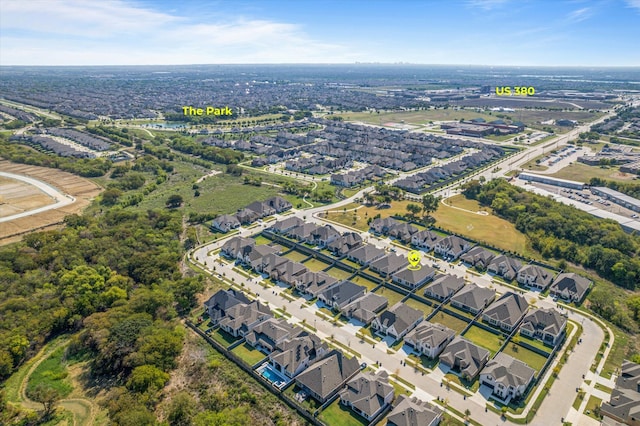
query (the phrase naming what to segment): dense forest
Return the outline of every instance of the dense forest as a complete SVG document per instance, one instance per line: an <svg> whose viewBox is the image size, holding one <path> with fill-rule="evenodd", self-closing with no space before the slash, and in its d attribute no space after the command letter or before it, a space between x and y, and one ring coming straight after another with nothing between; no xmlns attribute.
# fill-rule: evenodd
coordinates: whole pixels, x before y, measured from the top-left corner
<svg viewBox="0 0 640 426"><path fill-rule="evenodd" d="M563 259L594 270L601 276L627 289L636 289L640 284L640 261L638 254L640 247L640 236L625 233L617 222L597 218L585 212L513 186L501 179L482 185L478 182L472 182L465 187L464 194L469 198L476 199L483 205L491 207L496 214L515 224L517 229L529 237L534 248L546 258Z"/></svg>

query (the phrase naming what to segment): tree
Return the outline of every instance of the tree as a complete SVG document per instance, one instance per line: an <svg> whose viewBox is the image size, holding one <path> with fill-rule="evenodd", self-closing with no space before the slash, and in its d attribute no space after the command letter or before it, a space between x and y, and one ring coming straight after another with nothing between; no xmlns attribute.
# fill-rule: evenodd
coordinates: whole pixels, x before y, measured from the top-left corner
<svg viewBox="0 0 640 426"><path fill-rule="evenodd" d="M431 213L436 211L439 207L440 197L436 197L430 194L426 194L422 200L422 210L429 218Z"/></svg>
<svg viewBox="0 0 640 426"><path fill-rule="evenodd" d="M132 372L127 384L127 388L135 392L143 393L150 389L154 391L161 389L169 381L170 375L151 365L144 365L135 368Z"/></svg>
<svg viewBox="0 0 640 426"><path fill-rule="evenodd" d="M406 207L407 211L408 211L411 218L411 219L415 219L416 216L422 211L422 207L419 205L411 203L409 203Z"/></svg>
<svg viewBox="0 0 640 426"><path fill-rule="evenodd" d="M44 410L44 417L49 418L52 413L56 403L63 397L56 388L40 383L31 391L29 395L31 399L35 401L43 404Z"/></svg>
<svg viewBox="0 0 640 426"><path fill-rule="evenodd" d="M176 208L181 206L183 202L184 201L182 196L178 194L173 194L168 198L166 202L166 206L169 208Z"/></svg>
<svg viewBox="0 0 640 426"><path fill-rule="evenodd" d="M109 188L103 192L102 197L100 202L102 205L109 206L115 205L122 194L122 191L116 188Z"/></svg>
<svg viewBox="0 0 640 426"><path fill-rule="evenodd" d="M168 409L168 421L173 426L187 426L191 424L193 416L196 414L197 409L195 400L190 394L184 391L180 391L172 399Z"/></svg>

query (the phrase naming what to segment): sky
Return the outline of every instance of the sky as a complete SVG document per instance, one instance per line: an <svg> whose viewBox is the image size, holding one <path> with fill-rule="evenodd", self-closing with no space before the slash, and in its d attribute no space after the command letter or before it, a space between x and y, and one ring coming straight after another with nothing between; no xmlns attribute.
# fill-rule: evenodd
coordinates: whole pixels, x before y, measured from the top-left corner
<svg viewBox="0 0 640 426"><path fill-rule="evenodd" d="M542 66L640 66L640 0L322 0L226 0L181 0L1 0L0 5L0 65L130 65L377 62L388 63Z"/></svg>

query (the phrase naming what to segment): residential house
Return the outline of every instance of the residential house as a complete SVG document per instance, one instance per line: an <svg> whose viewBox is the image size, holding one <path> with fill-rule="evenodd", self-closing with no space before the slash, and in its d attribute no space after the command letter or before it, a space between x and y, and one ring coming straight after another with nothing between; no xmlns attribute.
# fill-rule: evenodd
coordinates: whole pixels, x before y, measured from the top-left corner
<svg viewBox="0 0 640 426"><path fill-rule="evenodd" d="M549 345L554 346L560 342L566 328L567 322L567 318L559 313L559 312L551 307L546 309L535 309L527 314L523 319L520 328L520 334L530 337L538 339Z"/></svg>
<svg viewBox="0 0 640 426"><path fill-rule="evenodd" d="M479 246L475 246L466 253L461 256L462 261L475 267L484 271L495 257L496 254Z"/></svg>
<svg viewBox="0 0 640 426"><path fill-rule="evenodd" d="M341 236L339 232L331 225L318 226L311 234L312 243L321 247L325 247L329 244L334 241Z"/></svg>
<svg viewBox="0 0 640 426"><path fill-rule="evenodd" d="M318 299L332 308L339 311L343 309L344 307L358 298L364 295L367 289L366 287L357 285L351 281L345 280L327 288L318 295Z"/></svg>
<svg viewBox="0 0 640 426"><path fill-rule="evenodd" d="M348 259L357 263L361 265L368 265L372 262L384 256L386 252L382 249L380 249L373 245L369 244L358 247L354 250L350 251L347 255Z"/></svg>
<svg viewBox="0 0 640 426"><path fill-rule="evenodd" d="M288 258L279 255L275 253L269 253L265 255L261 255L261 250L256 250L255 259L252 257L253 253L250 253L250 263L254 270L265 275L270 276L272 271L278 267L290 261Z"/></svg>
<svg viewBox="0 0 640 426"><path fill-rule="evenodd" d="M578 303L583 300L592 283L591 281L581 276L574 273L561 273L556 278L550 288L550 295L569 301Z"/></svg>
<svg viewBox="0 0 640 426"><path fill-rule="evenodd" d="M527 301L522 295L511 292L506 292L494 303L483 312L483 320L508 332L512 331L515 326L517 325L527 312L529 306Z"/></svg>
<svg viewBox="0 0 640 426"><path fill-rule="evenodd" d="M270 255L279 253L279 246L261 245L254 245L249 249L244 251L238 258L242 263L251 267L256 270L259 270L258 265L261 264L264 257Z"/></svg>
<svg viewBox="0 0 640 426"><path fill-rule="evenodd" d="M246 343L268 355L272 352L282 343L287 339L295 338L302 333L307 333L299 327L291 325L282 318L271 318L256 325L245 335Z"/></svg>
<svg viewBox="0 0 640 426"><path fill-rule="evenodd" d="M363 240L359 233L353 232L346 232L327 245L327 248L335 255L341 256L346 254L350 252L356 248L362 245Z"/></svg>
<svg viewBox="0 0 640 426"><path fill-rule="evenodd" d="M371 323L378 313L387 307L388 301L385 297L369 292L345 306L342 310L343 314L348 318L357 320L365 324Z"/></svg>
<svg viewBox="0 0 640 426"><path fill-rule="evenodd" d="M275 196L266 200L265 203L275 211L275 213L281 213L288 210L292 209L292 204L285 199L279 196Z"/></svg>
<svg viewBox="0 0 640 426"><path fill-rule="evenodd" d="M603 425L615 425L624 424L634 426L640 425L640 365L624 359L621 368L621 373L616 380L616 384L611 394L610 402L604 402L601 406L601 414L604 416Z"/></svg>
<svg viewBox="0 0 640 426"><path fill-rule="evenodd" d="M277 234L282 234L286 233L296 227L305 224L303 220L295 216L290 216L285 219L275 222L269 229L273 232Z"/></svg>
<svg viewBox="0 0 640 426"><path fill-rule="evenodd" d="M403 222L401 222L396 225L391 227L388 232L388 235L401 241L404 243L408 243L411 241L412 235L416 234L420 230L413 225Z"/></svg>
<svg viewBox="0 0 640 426"><path fill-rule="evenodd" d="M329 351L327 344L323 342L314 334L303 333L297 337L285 340L276 346L275 350L269 354L269 362L274 368L278 372L289 378L293 378L305 369L312 363L326 355Z"/></svg>
<svg viewBox="0 0 640 426"><path fill-rule="evenodd" d="M350 408L356 413L367 420L372 421L376 416L387 408L391 403L394 397L394 387L389 383L388 374L383 369L376 373L372 372L361 372L348 382L346 388L340 392L340 403Z"/></svg>
<svg viewBox="0 0 640 426"><path fill-rule="evenodd" d="M220 290L209 298L204 304L204 308L209 316L211 322L215 327L226 315L227 311L237 304L248 304L252 302L241 292L231 289L227 290Z"/></svg>
<svg viewBox="0 0 640 426"><path fill-rule="evenodd" d="M432 323L427 321L420 324L404 338L404 342L408 345L414 348L415 352L421 355L424 355L432 359L436 358L444 349L448 343L452 341L455 336L455 332L447 327L437 323Z"/></svg>
<svg viewBox="0 0 640 426"><path fill-rule="evenodd" d="M471 283L461 290L458 293L451 297L451 305L462 310L471 312L474 315L486 307L494 300L496 292L492 289L478 286L474 283Z"/></svg>
<svg viewBox="0 0 640 426"><path fill-rule="evenodd" d="M419 270L406 268L392 274L392 281L409 289L413 289L421 286L434 277L436 271L434 268L424 265L423 264Z"/></svg>
<svg viewBox="0 0 640 426"><path fill-rule="evenodd" d="M340 350L333 350L322 359L318 360L301 373L295 378L296 384L318 402L324 403L334 395L345 385L345 383L359 371L359 364L357 358L347 358Z"/></svg>
<svg viewBox="0 0 640 426"><path fill-rule="evenodd" d="M219 231L224 233L228 232L232 229L238 228L240 225L240 223L236 217L231 215L226 214L217 217L213 220L212 224L212 228Z"/></svg>
<svg viewBox="0 0 640 426"><path fill-rule="evenodd" d="M550 285L553 279L553 273L539 266L530 264L523 267L518 271L516 280L519 283L526 286L543 291Z"/></svg>
<svg viewBox="0 0 640 426"><path fill-rule="evenodd" d="M421 230L411 236L411 244L416 247L423 249L428 252L432 250L439 241L444 238L433 232L426 230Z"/></svg>
<svg viewBox="0 0 640 426"><path fill-rule="evenodd" d="M424 319L424 312L420 310L411 307L401 302L398 302L390 308L379 315L372 322L372 328L381 334L393 337L396 341L403 337Z"/></svg>
<svg viewBox="0 0 640 426"><path fill-rule="evenodd" d="M270 206L267 202L255 201L245 207L246 209L254 211L258 216L258 218L261 218L272 215L276 213L276 209Z"/></svg>
<svg viewBox="0 0 640 426"><path fill-rule="evenodd" d="M509 401L522 397L534 377L535 370L523 362L512 357L504 353L500 352L491 360L486 365L480 375L480 383L489 386L492 390L492 394L505 401Z"/></svg>
<svg viewBox="0 0 640 426"><path fill-rule="evenodd" d="M402 393L396 400L396 405L387 417L387 426L437 426L440 422L442 418L442 410L434 405L427 402L422 401L415 397L410 398Z"/></svg>
<svg viewBox="0 0 640 426"><path fill-rule="evenodd" d="M452 235L444 238L436 243L434 247L434 252L441 255L442 257L454 260L456 259L464 253L470 248L470 243L462 238L457 236Z"/></svg>
<svg viewBox="0 0 640 426"><path fill-rule="evenodd" d="M303 264L289 260L279 265L272 269L269 275L275 282L289 286L294 286L305 273L310 272Z"/></svg>
<svg viewBox="0 0 640 426"><path fill-rule="evenodd" d="M256 300L248 304L240 303L233 306L226 311L226 316L219 321L219 327L235 337L245 336L254 326L272 317L271 311L268 306L262 304Z"/></svg>
<svg viewBox="0 0 640 426"><path fill-rule="evenodd" d="M501 276L508 281L510 281L516 278L518 272L522 267L522 263L516 259L505 255L499 255L492 260L487 268L488 272Z"/></svg>
<svg viewBox="0 0 640 426"><path fill-rule="evenodd" d="M319 292L337 283L337 279L322 271L316 272L308 271L297 278L295 285L299 292L310 295L317 298Z"/></svg>
<svg viewBox="0 0 640 426"><path fill-rule="evenodd" d="M424 293L426 297L432 298L442 302L446 300L462 288L464 287L465 282L463 278L453 275L444 274L446 275L440 275L431 283L425 288Z"/></svg>
<svg viewBox="0 0 640 426"><path fill-rule="evenodd" d="M371 230L375 233L387 235L391 229L403 223L391 217L386 218L378 218L373 220L370 225Z"/></svg>
<svg viewBox="0 0 640 426"><path fill-rule="evenodd" d="M261 218L260 214L253 210L246 208L238 210L235 216L241 224L247 225L252 223Z"/></svg>
<svg viewBox="0 0 640 426"><path fill-rule="evenodd" d="M312 234L318 227L317 225L310 223L304 223L301 225L296 227L289 230L285 233L286 236L297 240L302 242L313 243L314 239Z"/></svg>
<svg viewBox="0 0 640 426"><path fill-rule="evenodd" d="M256 241L251 238L237 237L233 237L224 243L221 249L221 253L229 257L234 259L238 259L243 257L256 246Z"/></svg>
<svg viewBox="0 0 640 426"><path fill-rule="evenodd" d="M460 336L456 336L446 347L439 357L440 363L450 368L455 371L459 372L460 376L469 381L473 381L489 359L490 353L487 349L482 348L472 343L468 340Z"/></svg>
<svg viewBox="0 0 640 426"><path fill-rule="evenodd" d="M407 261L406 257L401 256L391 253L390 253L370 263L369 267L372 271L376 272L382 276L387 277L407 265Z"/></svg>

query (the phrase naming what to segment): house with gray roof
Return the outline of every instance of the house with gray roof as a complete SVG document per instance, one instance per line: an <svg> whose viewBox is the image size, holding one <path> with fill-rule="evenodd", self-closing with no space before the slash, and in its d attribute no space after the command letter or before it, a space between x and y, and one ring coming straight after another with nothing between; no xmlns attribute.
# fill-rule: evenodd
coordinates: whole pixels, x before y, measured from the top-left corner
<svg viewBox="0 0 640 426"><path fill-rule="evenodd" d="M329 244L334 241L342 235L332 226L327 224L327 225L317 227L311 234L312 244L318 245L320 247L325 247Z"/></svg>
<svg viewBox="0 0 640 426"><path fill-rule="evenodd" d="M559 343L565 331L567 323L567 318L559 313L556 309L550 308L544 309L535 309L531 311L524 317L520 327L520 333L531 338L539 339L544 343L553 346Z"/></svg>
<svg viewBox="0 0 640 426"><path fill-rule="evenodd" d="M292 262L288 258L279 255L273 252L270 252L266 254L262 255L264 249L260 249L260 247L266 247L264 246L258 246L258 249L255 250L255 256L253 252L249 254L250 259L249 263L255 271L265 274L270 276L272 271L273 271L278 267L288 262Z"/></svg>
<svg viewBox="0 0 640 426"><path fill-rule="evenodd" d="M272 317L271 311L268 306L262 304L256 300L248 304L240 303L233 306L226 311L226 315L219 321L219 326L228 333L236 337L244 336L256 325Z"/></svg>
<svg viewBox="0 0 640 426"><path fill-rule="evenodd" d="M254 201L245 208L253 211L258 215L258 218L261 218L275 214L276 212L275 208L271 207L267 202Z"/></svg>
<svg viewBox="0 0 640 426"><path fill-rule="evenodd" d="M444 349L448 343L452 341L456 334L454 330L452 330L445 326L438 323L433 323L426 321L420 324L413 330L404 337L404 342L415 349L413 350L420 355L424 355L432 359L436 358Z"/></svg>
<svg viewBox="0 0 640 426"><path fill-rule="evenodd" d="M622 424L631 425L637 425L640 418L640 365L624 359L621 368L621 372L616 380L616 384L611 394L610 402L604 402L601 406L601 413L604 417L602 425L618 425Z"/></svg>
<svg viewBox="0 0 640 426"><path fill-rule="evenodd" d="M392 274L392 281L407 288L411 289L418 288L433 278L435 275L436 270L434 268L424 265L418 270L406 268Z"/></svg>
<svg viewBox="0 0 640 426"><path fill-rule="evenodd" d="M550 295L563 299L567 301L579 303L583 300L592 283L593 282L575 273L561 273L556 278L550 288Z"/></svg>
<svg viewBox="0 0 640 426"><path fill-rule="evenodd" d="M256 241L251 238L237 237L233 237L224 243L221 249L221 253L231 258L236 259L242 258L244 256L256 246Z"/></svg>
<svg viewBox="0 0 640 426"><path fill-rule="evenodd" d="M318 227L317 225L310 223L304 223L301 225L296 227L289 230L285 233L286 236L297 240L302 242L313 243L313 233Z"/></svg>
<svg viewBox="0 0 640 426"><path fill-rule="evenodd" d="M530 288L542 291L546 290L552 282L553 278L553 273L539 266L530 264L521 268L518 272L516 278L517 282Z"/></svg>
<svg viewBox="0 0 640 426"><path fill-rule="evenodd" d="M362 245L363 241L359 233L353 232L346 232L340 236L328 244L327 243L327 248L335 255L341 256L346 254L358 247Z"/></svg>
<svg viewBox="0 0 640 426"><path fill-rule="evenodd" d="M376 272L385 278L389 276L395 272L399 270L408 264L407 258L396 254L390 253L370 263L369 267L372 271Z"/></svg>
<svg viewBox="0 0 640 426"><path fill-rule="evenodd" d="M442 302L446 300L464 287L465 282L463 278L453 275L444 274L436 277L434 281L427 286L424 291L424 296L435 299Z"/></svg>
<svg viewBox="0 0 640 426"><path fill-rule="evenodd" d="M387 235L391 229L403 223L391 217L386 218L378 218L373 220L370 225L370 228L374 233Z"/></svg>
<svg viewBox="0 0 640 426"><path fill-rule="evenodd" d="M436 243L443 239L440 235L428 230L421 230L411 236L411 244L415 247L423 249L428 252L432 250L435 247Z"/></svg>
<svg viewBox="0 0 640 426"><path fill-rule="evenodd" d="M512 357L504 353L500 352L491 360L486 365L480 375L480 383L493 389L491 393L507 403L514 399L522 397L535 376L535 370L523 362Z"/></svg>
<svg viewBox="0 0 640 426"><path fill-rule="evenodd" d="M259 213L251 209L247 208L239 209L235 215L239 222L246 225L250 224L254 222L262 217Z"/></svg>
<svg viewBox="0 0 640 426"><path fill-rule="evenodd" d="M212 325L215 326L227 315L227 311L237 304L250 304L251 302L245 295L243 292L238 291L231 289L226 290L220 290L210 297L204 304L204 308L209 316Z"/></svg>
<svg viewBox="0 0 640 426"><path fill-rule="evenodd" d="M369 292L350 303L343 308L342 311L345 316L350 319L354 319L365 324L371 323L378 313L388 306L388 300L384 297L374 293Z"/></svg>
<svg viewBox="0 0 640 426"><path fill-rule="evenodd" d="M288 210L292 209L292 204L288 201L282 197L278 196L274 196L266 200L264 203L275 211L275 213L281 213Z"/></svg>
<svg viewBox="0 0 640 426"><path fill-rule="evenodd" d="M491 260L487 269L487 271L496 275L502 276L504 278L508 281L510 281L516 278L518 272L522 267L522 263L518 260L514 258L504 255L500 255Z"/></svg>
<svg viewBox="0 0 640 426"><path fill-rule="evenodd" d="M422 401L415 397L410 398L402 394L396 399L396 403L393 409L387 417L387 426L437 426L440 422L442 418L442 410L436 406L426 402Z"/></svg>
<svg viewBox="0 0 640 426"><path fill-rule="evenodd" d="M276 371L291 379L307 368L312 363L326 355L329 351L328 345L320 340L315 334L303 333L296 337L286 339L277 345L275 349L269 355L269 362Z"/></svg>
<svg viewBox="0 0 640 426"><path fill-rule="evenodd" d="M389 384L388 375L385 370L381 370L376 373L372 372L361 372L348 382L346 388L340 392L340 403L345 406L349 407L357 414L369 421L373 420L376 416L390 406L394 396L394 390L393 385Z"/></svg>
<svg viewBox="0 0 640 426"><path fill-rule="evenodd" d="M471 284L467 285L461 290L453 296L451 298L451 305L465 311L468 311L475 315L481 310L488 306L494 299L496 294L495 290L489 288L481 287L472 282Z"/></svg>
<svg viewBox="0 0 640 426"><path fill-rule="evenodd" d="M436 243L434 247L434 252L438 254L447 259L454 260L461 256L464 253L469 250L471 244L466 240L460 237L453 235L446 237Z"/></svg>
<svg viewBox="0 0 640 426"><path fill-rule="evenodd" d="M216 217L212 222L211 228L219 231L225 233L240 226L240 222L235 216L226 214Z"/></svg>
<svg viewBox="0 0 640 426"><path fill-rule="evenodd" d="M282 343L286 339L294 338L303 333L307 333L302 328L289 324L282 318L271 318L256 325L245 335L246 343L268 355L275 350L278 345Z"/></svg>
<svg viewBox="0 0 640 426"><path fill-rule="evenodd" d="M289 260L278 265L272 269L269 275L276 283L283 284L289 286L294 286L297 281L309 270L301 263Z"/></svg>
<svg viewBox="0 0 640 426"><path fill-rule="evenodd" d="M439 357L440 363L459 373L459 375L469 381L473 381L487 362L490 355L489 351L472 343L468 340L460 336L456 336L451 343L449 343Z"/></svg>
<svg viewBox="0 0 640 426"><path fill-rule="evenodd" d="M282 234L287 232L298 226L302 225L304 222L303 220L295 216L291 216L276 222L268 229L277 234Z"/></svg>
<svg viewBox="0 0 640 426"><path fill-rule="evenodd" d="M424 319L424 313L420 310L411 307L401 302L398 302L390 308L379 315L373 320L371 326L378 334L382 334L393 337L396 341L403 337Z"/></svg>
<svg viewBox="0 0 640 426"><path fill-rule="evenodd" d="M482 315L483 320L508 332L512 331L515 326L517 325L527 312L529 305L525 298L522 295L511 292L507 292L501 296L498 300L485 310Z"/></svg>
<svg viewBox="0 0 640 426"><path fill-rule="evenodd" d="M403 222L398 223L398 224L393 226L389 229L388 234L390 237L395 238L405 243L410 243L412 235L416 234L420 230L413 225Z"/></svg>
<svg viewBox="0 0 640 426"><path fill-rule="evenodd" d="M368 265L372 262L384 256L385 255L385 251L371 244L366 244L355 249L351 251L346 255L348 259L357 263L361 265Z"/></svg>
<svg viewBox="0 0 640 426"><path fill-rule="evenodd" d="M296 384L310 396L320 403L324 403L339 391L345 384L350 379L359 371L359 364L357 358L347 358L340 350L333 350L323 358L315 362L302 372L295 377Z"/></svg>
<svg viewBox="0 0 640 426"><path fill-rule="evenodd" d="M480 246L477 246L472 248L461 256L462 261L479 269L485 270L491 262L496 256L496 254Z"/></svg>
<svg viewBox="0 0 640 426"><path fill-rule="evenodd" d="M318 272L308 271L298 277L295 281L295 286L300 293L307 294L317 298L319 292L323 291L327 288L337 283L337 279L329 275L325 272L320 271Z"/></svg>
<svg viewBox="0 0 640 426"><path fill-rule="evenodd" d="M364 295L367 289L366 287L357 285L351 281L345 280L331 286L318 294L318 299L335 310L341 311L344 307L358 298Z"/></svg>

